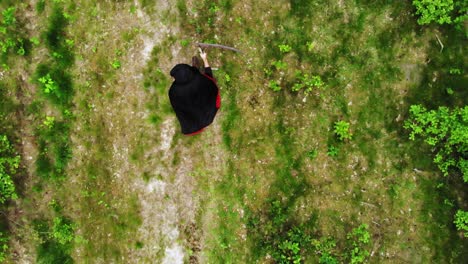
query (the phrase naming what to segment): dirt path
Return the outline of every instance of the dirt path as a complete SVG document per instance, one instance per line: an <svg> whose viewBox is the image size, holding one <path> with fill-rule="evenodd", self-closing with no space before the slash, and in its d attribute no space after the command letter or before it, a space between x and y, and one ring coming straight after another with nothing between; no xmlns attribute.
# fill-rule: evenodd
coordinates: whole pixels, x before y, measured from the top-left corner
<svg viewBox="0 0 468 264"><path fill-rule="evenodd" d="M146 128L153 131L151 137L155 136L157 144L148 146L144 154L145 164L138 170L148 172L152 177L148 180L138 178L134 179L132 189L137 192L141 205L141 212L142 222L137 235L144 246L140 250L135 251L132 257L136 263L158 259L163 263L171 264L184 263L188 260L192 263L198 263L198 252L202 246L200 241L202 233L197 224L196 218L200 210L200 196L197 181L192 175L195 168L205 165L208 171L220 166L221 144L221 130L220 125L214 125L205 133L192 139L175 135L180 132L175 116L171 115L163 118L160 126L156 129L150 127ZM153 48L170 35L177 35L177 28L169 28L153 17L149 16L141 10L137 10L138 16L144 23L147 33L142 38L143 44L139 54L132 54L133 60L148 62ZM187 61L188 60L177 44L172 50L170 62L160 64L163 71L167 73L174 64ZM160 2L156 6L160 12L165 12ZM186 145L187 140L194 140L194 144ZM210 153L216 153L214 160ZM208 143L203 141L209 138ZM169 12L177 12L173 10Z"/></svg>

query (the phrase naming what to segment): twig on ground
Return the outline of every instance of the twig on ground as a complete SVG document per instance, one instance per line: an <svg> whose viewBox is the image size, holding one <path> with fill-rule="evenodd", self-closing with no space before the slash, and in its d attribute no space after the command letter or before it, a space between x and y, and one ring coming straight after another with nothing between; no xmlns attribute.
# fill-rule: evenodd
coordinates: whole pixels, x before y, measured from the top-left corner
<svg viewBox="0 0 468 264"><path fill-rule="evenodd" d="M442 53L442 51L444 48L444 46L437 34L435 34L436 37L441 47L440 53L441 51Z"/></svg>
<svg viewBox="0 0 468 264"><path fill-rule="evenodd" d="M373 204L365 202L361 202L361 204L376 208L377 206Z"/></svg>

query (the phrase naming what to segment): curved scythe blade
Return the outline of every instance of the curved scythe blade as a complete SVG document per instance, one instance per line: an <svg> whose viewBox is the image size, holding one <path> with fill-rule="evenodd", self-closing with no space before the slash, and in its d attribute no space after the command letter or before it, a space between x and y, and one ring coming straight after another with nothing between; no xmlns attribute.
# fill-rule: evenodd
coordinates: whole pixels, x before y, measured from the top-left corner
<svg viewBox="0 0 468 264"><path fill-rule="evenodd" d="M217 44L201 43L196 43L196 45L202 48L212 47L217 48L225 49L233 51L240 53L242 53L241 51L235 48L223 45Z"/></svg>

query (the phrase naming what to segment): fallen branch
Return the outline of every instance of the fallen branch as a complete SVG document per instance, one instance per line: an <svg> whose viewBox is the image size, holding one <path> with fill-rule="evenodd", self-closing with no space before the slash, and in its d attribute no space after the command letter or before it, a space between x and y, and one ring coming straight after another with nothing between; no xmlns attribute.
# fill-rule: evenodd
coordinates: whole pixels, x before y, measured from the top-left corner
<svg viewBox="0 0 468 264"><path fill-rule="evenodd" d="M227 46L218 44L201 43L196 43L196 45L202 48L212 47L217 48L225 49L233 51L240 53L241 53L241 51L232 47Z"/></svg>
<svg viewBox="0 0 468 264"><path fill-rule="evenodd" d="M436 37L441 47L440 53L441 51L442 53L442 51L444 47L443 43L442 43L437 34L435 34Z"/></svg>
<svg viewBox="0 0 468 264"><path fill-rule="evenodd" d="M377 208L377 206L373 204L365 202L361 202L361 204L376 208Z"/></svg>

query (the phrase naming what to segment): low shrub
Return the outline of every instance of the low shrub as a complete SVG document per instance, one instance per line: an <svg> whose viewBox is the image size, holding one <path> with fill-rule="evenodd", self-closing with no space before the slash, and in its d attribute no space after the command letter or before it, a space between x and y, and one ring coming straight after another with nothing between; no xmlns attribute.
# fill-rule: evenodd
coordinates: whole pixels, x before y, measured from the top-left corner
<svg viewBox="0 0 468 264"><path fill-rule="evenodd" d="M70 128L69 119L59 121L54 118L47 116L42 125L36 132L38 137L39 153L36 162L36 171L39 176L45 179L50 179L57 180L65 178L64 172L68 163L72 156L72 152L69 143L69 132Z"/></svg>
<svg viewBox="0 0 468 264"><path fill-rule="evenodd" d="M2 14L2 18L0 22L0 43L1 61L3 64L7 64L9 54L15 54L23 56L28 54L30 49L31 45L30 41L25 37L20 27L16 17L16 7L9 7L1 12Z"/></svg>
<svg viewBox="0 0 468 264"><path fill-rule="evenodd" d="M369 252L366 248L370 243L371 239L367 224L362 224L358 227L353 229L347 236L348 241L350 249L350 252L348 256L349 260L349 263L364 263L367 257L371 256Z"/></svg>
<svg viewBox="0 0 468 264"><path fill-rule="evenodd" d="M468 238L468 212L460 210L458 210L455 216L454 222L458 230L464 232L464 236Z"/></svg>
<svg viewBox="0 0 468 264"><path fill-rule="evenodd" d="M433 22L440 24L454 24L459 27L468 19L468 2L464 0L413 0L413 4L416 9L416 14L419 15L418 24L423 25L429 24Z"/></svg>
<svg viewBox="0 0 468 264"><path fill-rule="evenodd" d="M70 264L74 262L71 256L71 250L74 239L74 232L75 228L72 222L66 218L61 216L55 217L51 228L48 221L43 219L33 221L34 228L38 235L41 241L37 249L37 263L49 264L50 263Z"/></svg>
<svg viewBox="0 0 468 264"><path fill-rule="evenodd" d="M352 135L350 131L350 125L348 122L344 121L341 120L334 123L334 132L338 139L342 141L346 140L350 140L352 139Z"/></svg>
<svg viewBox="0 0 468 264"><path fill-rule="evenodd" d="M468 163L465 158L468 154L468 106L461 108L455 108L451 110L446 107L440 107L436 110L429 110L420 105L412 105L410 108L410 116L403 126L410 131L409 138L414 141L417 137L421 137L426 143L432 147L435 153L434 162L446 177L449 173L449 169L456 169L460 171L464 182L468 182Z"/></svg>
<svg viewBox="0 0 468 264"><path fill-rule="evenodd" d="M20 160L20 156L16 154L13 147L10 143L6 135L0 135L0 204L4 203L9 199L13 199L17 198L15 187L12 177L16 172L19 166Z"/></svg>
<svg viewBox="0 0 468 264"><path fill-rule="evenodd" d="M51 56L62 70L69 67L73 65L74 61L74 54L72 51L73 45L70 45L71 41L67 39L66 28L69 23L69 19L65 15L63 8L59 4L55 4L53 8L51 14L49 18L49 25L47 29L44 34L45 43L50 52Z"/></svg>
<svg viewBox="0 0 468 264"><path fill-rule="evenodd" d="M303 224L294 224L289 217L289 212L285 206L278 200L274 200L269 203L269 207L268 211L256 216L249 217L248 226L252 236L258 241L258 247L257 249L261 255L269 255L278 263L302 263L304 254L311 242L312 238L310 234L310 230Z"/></svg>
<svg viewBox="0 0 468 264"><path fill-rule="evenodd" d="M41 92L43 96L50 100L51 103L62 108L68 108L71 103L72 96L74 95L72 83L72 78L70 74L64 69L56 65L51 66L44 64L40 64L36 70L35 76L36 82L40 88Z"/></svg>
<svg viewBox="0 0 468 264"><path fill-rule="evenodd" d="M9 240L9 237L5 234L2 232L0 232L0 263L2 263L6 260L7 254L7 252L9 248L8 244Z"/></svg>

